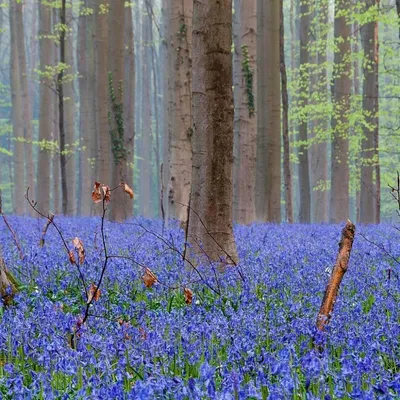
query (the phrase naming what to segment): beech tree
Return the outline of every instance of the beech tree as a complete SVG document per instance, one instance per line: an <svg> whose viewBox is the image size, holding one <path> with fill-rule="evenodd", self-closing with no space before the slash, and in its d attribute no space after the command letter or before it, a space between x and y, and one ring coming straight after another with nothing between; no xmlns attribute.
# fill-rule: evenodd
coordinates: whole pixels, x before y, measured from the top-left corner
<svg viewBox="0 0 400 400"><path fill-rule="evenodd" d="M193 111L194 131L192 139L193 155L192 183L190 200L189 219L187 223L187 238L193 249L198 255L207 254L210 260L231 263L238 261L232 225L232 175L233 153L233 104L232 81L232 0L194 0L193 23Z"/></svg>

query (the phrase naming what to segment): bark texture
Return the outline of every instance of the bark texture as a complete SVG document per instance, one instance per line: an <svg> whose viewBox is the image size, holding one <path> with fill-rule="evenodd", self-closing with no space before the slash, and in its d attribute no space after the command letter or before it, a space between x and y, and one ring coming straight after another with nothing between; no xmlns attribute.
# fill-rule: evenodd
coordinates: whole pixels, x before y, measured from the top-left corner
<svg viewBox="0 0 400 400"><path fill-rule="evenodd" d="M193 142L193 170L189 217L187 225L187 237L194 251L199 255L206 254L211 260L232 263L238 261L232 226L232 192L233 135L232 51L232 0L212 0L200 1L196 0L194 4L193 25L193 107L194 129Z"/></svg>
<svg viewBox="0 0 400 400"><path fill-rule="evenodd" d="M240 19L241 19L240 34L240 47L236 50L240 55L239 60L241 64L239 77L238 104L239 108L235 120L235 129L237 129L238 139L237 157L236 158L238 165L235 169L236 174L235 179L237 187L236 186L237 206L235 212L235 218L238 223L243 224L248 224L256 220L255 199L256 168L257 124L257 118L255 106L257 82L256 67L256 32L257 28L256 5L256 0L251 0L247 2L241 2Z"/></svg>
<svg viewBox="0 0 400 400"><path fill-rule="evenodd" d="M355 234L355 225L349 221L348 221L342 231L341 240L339 244L339 249L335 265L332 272L330 279L326 288L325 292L317 319L316 325L318 330L324 330L325 327L330 321L341 282L345 273L347 272L349 260Z"/></svg>
<svg viewBox="0 0 400 400"><path fill-rule="evenodd" d="M257 0L257 28L258 32L257 49L258 56L257 61L258 80L257 103L258 114L257 127L257 158L256 181L256 207L257 217L263 221L280 222L281 218L281 205L280 201L281 183L281 141L280 110L281 104L280 99L281 95L280 88L280 55L279 51L280 35L280 9L279 0Z"/></svg>
<svg viewBox="0 0 400 400"><path fill-rule="evenodd" d="M373 176L375 165L378 160L375 159L375 141L379 133L379 122L378 118L379 100L378 69L378 48L377 21L371 21L361 27L361 35L364 51L363 73L364 77L363 86L363 110L365 118L364 135L361 145L361 157L362 161L361 170L360 201L360 223L373 223L377 222L378 217L375 213L377 209L376 205L379 201L376 195ZM372 7L376 7L376 0L370 0L365 3L368 8Z"/></svg>
<svg viewBox="0 0 400 400"><path fill-rule="evenodd" d="M335 12L334 33L337 50L334 56L334 64L333 94L332 98L333 104L331 158L331 181L330 204L330 222L335 223L347 220L349 213L349 142L348 138L349 126L350 99L352 86L351 75L351 45L350 41L351 31L351 24L345 20L346 10L350 9L351 5L351 0L335 0Z"/></svg>
<svg viewBox="0 0 400 400"><path fill-rule="evenodd" d="M284 46L284 25L283 4L283 0L280 0L280 67L281 75L282 97L282 127L283 149L283 160L284 182L285 204L286 220L290 223L294 223L293 211L292 188L292 179L290 161L290 149L289 126L289 121L288 117L289 113L289 105L287 85L287 79Z"/></svg>
<svg viewBox="0 0 400 400"><path fill-rule="evenodd" d="M186 221L190 193L192 169L192 148L191 141L193 129L191 97L192 83L192 34L193 0L169 0L168 47L169 91L169 111L170 115L169 144L170 148L169 171L169 179L168 204L170 217L175 218L181 221Z"/></svg>
<svg viewBox="0 0 400 400"><path fill-rule="evenodd" d="M49 86L51 85L51 79L43 76L40 83L40 101L39 124L39 140L41 143L39 151L37 178L37 199L39 207L45 211L50 210L50 153L48 148L46 148L45 142L51 140L52 122L52 103L54 99L54 94ZM44 71L46 66L52 65L52 55L53 43L51 38L51 8L41 3L38 3L39 9L39 43L40 65L40 70Z"/></svg>
<svg viewBox="0 0 400 400"><path fill-rule="evenodd" d="M110 187L116 187L122 182L127 182L127 157L126 138L124 129L123 102L124 98L123 94L124 90L124 60L125 48L124 44L125 30L125 0L116 0L109 4L109 13L108 18L109 32L108 61L109 66L108 83L110 100L109 101L110 126L112 157L112 173ZM128 201L131 201L123 190L116 190L113 194L113 199L111 206L110 219L117 221L123 221L129 216L128 211Z"/></svg>
<svg viewBox="0 0 400 400"><path fill-rule="evenodd" d="M14 138L13 146L14 168L13 191L13 212L18 215L23 215L25 212L25 201L24 197L25 191L24 151L24 127L23 104L22 90L20 78L20 69L17 44L17 32L16 9L17 5L15 1L10 1L10 10L9 14L10 22L10 36L11 40L10 49L10 77L11 89L13 134Z"/></svg>

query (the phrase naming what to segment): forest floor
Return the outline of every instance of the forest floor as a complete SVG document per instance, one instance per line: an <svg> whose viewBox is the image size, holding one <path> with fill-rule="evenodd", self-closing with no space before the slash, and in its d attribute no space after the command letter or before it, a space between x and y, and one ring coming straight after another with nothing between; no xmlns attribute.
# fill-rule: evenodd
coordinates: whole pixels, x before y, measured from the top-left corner
<svg viewBox="0 0 400 400"><path fill-rule="evenodd" d="M127 224L105 223L104 233L110 258L96 300L91 300L87 320L82 324L88 302L82 278L89 294L91 285L98 284L104 257L99 218L55 218L67 244L73 250L72 240L79 236L85 248L85 260L80 266L81 276L76 264L72 264L54 227L49 227L43 247L38 246L45 220L10 217L25 258L21 260L9 231L1 223L0 241L6 265L19 281L19 290L11 306L0 309L0 399L273 399L400 398L400 301L399 266L395 260L400 256L400 233L388 225L358 227L348 270L343 280L330 325L320 339L323 343L320 352L313 348L316 318L328 278L336 257L342 227L337 225L288 225L256 224L246 227L234 227L241 266L229 268L224 274L215 273L209 265L190 272L182 261L183 231L174 228L162 233L162 225L158 221L132 220ZM391 256L363 238L360 233L386 250Z"/></svg>

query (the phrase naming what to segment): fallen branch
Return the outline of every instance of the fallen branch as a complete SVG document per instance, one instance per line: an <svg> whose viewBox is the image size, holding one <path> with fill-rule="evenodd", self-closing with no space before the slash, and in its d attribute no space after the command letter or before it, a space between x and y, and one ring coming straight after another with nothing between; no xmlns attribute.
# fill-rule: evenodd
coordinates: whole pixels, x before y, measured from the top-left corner
<svg viewBox="0 0 400 400"><path fill-rule="evenodd" d="M17 283L6 267L4 260L0 253L0 295L3 303L6 307L11 305L14 295L18 291L18 287Z"/></svg>
<svg viewBox="0 0 400 400"><path fill-rule="evenodd" d="M325 291L320 310L317 317L316 326L319 331L323 331L324 329L329 323L337 296L342 279L348 268L348 264L355 234L355 226L349 219L342 231L341 242L340 240L338 255L329 281Z"/></svg>

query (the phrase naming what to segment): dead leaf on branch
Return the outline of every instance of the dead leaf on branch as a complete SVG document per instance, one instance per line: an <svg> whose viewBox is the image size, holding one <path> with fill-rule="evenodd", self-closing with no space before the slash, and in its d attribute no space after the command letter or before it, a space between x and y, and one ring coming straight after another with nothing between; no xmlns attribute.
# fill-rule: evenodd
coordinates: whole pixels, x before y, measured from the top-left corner
<svg viewBox="0 0 400 400"><path fill-rule="evenodd" d="M97 287L96 285L92 283L88 293L88 298L87 303L90 303L92 300L97 301L100 299L101 292Z"/></svg>
<svg viewBox="0 0 400 400"><path fill-rule="evenodd" d="M157 280L157 278L150 269L146 267L145 272L142 278L146 287L149 288L153 286L153 285Z"/></svg>
<svg viewBox="0 0 400 400"><path fill-rule="evenodd" d="M130 197L132 200L134 197L134 193L132 189L133 188L131 188L125 183L121 183L121 185L123 185L125 193L127 193Z"/></svg>
<svg viewBox="0 0 400 400"><path fill-rule="evenodd" d="M85 257L85 252L82 241L77 237L75 237L72 241L73 244L75 249L77 250L79 258L79 263L82 264L84 263Z"/></svg>
<svg viewBox="0 0 400 400"><path fill-rule="evenodd" d="M102 187L104 195L105 201L107 203L109 203L111 200L111 191L109 186L103 185Z"/></svg>
<svg viewBox="0 0 400 400"><path fill-rule="evenodd" d="M186 304L190 304L192 303L193 293L189 288L184 288L184 295Z"/></svg>
<svg viewBox="0 0 400 400"><path fill-rule="evenodd" d="M97 182L95 182L94 188L92 192L92 199L94 203L98 203L102 201L102 195L100 187L101 187L101 183Z"/></svg>
<svg viewBox="0 0 400 400"><path fill-rule="evenodd" d="M76 264L76 262L74 252L73 250L70 250L68 254L69 256L69 260L71 264Z"/></svg>

